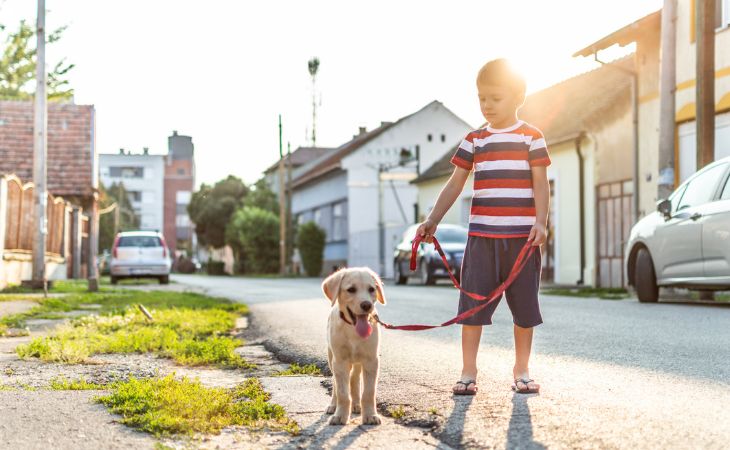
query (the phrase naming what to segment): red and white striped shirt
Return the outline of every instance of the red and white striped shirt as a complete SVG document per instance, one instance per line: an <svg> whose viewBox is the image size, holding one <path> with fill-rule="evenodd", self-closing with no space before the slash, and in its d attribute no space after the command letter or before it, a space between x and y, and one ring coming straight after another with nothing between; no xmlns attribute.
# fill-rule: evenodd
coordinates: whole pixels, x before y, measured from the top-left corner
<svg viewBox="0 0 730 450"><path fill-rule="evenodd" d="M544 137L540 130L522 121L518 121L515 125L502 129L495 129L489 126L469 133L461 143L451 160L452 164L467 170L474 170L474 186L469 225L469 235L497 238L515 238L528 237L531 229L536 221L536 217L531 168L537 166L549 166L551 162Z"/></svg>

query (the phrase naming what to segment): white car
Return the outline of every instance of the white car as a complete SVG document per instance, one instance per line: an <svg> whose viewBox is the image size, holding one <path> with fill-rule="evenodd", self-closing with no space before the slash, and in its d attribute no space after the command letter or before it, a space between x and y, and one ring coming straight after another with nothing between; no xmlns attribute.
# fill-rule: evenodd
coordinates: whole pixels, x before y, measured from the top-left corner
<svg viewBox="0 0 730 450"><path fill-rule="evenodd" d="M116 284L120 279L131 278L157 278L161 284L168 284L171 267L171 261L164 238L161 233L146 231L130 231L118 233L113 243L110 265L111 284Z"/></svg>
<svg viewBox="0 0 730 450"><path fill-rule="evenodd" d="M640 302L656 302L658 298L658 286L669 286L700 290L730 290L730 156L710 164L693 175L683 183L665 200L658 202L656 211L643 218L633 226L627 244L625 265L629 285L635 286Z"/></svg>

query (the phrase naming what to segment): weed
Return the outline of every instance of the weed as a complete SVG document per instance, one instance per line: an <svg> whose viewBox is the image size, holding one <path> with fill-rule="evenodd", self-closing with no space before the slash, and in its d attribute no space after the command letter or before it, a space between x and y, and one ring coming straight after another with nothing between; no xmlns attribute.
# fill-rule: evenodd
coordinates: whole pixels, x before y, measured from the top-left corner
<svg viewBox="0 0 730 450"><path fill-rule="evenodd" d="M107 389L109 386L94 383L90 383L83 379L72 381L67 380L64 376L51 379L49 388L52 390L98 390Z"/></svg>
<svg viewBox="0 0 730 450"><path fill-rule="evenodd" d="M105 405L114 413L122 415L121 423L161 436L177 434L210 433L219 433L222 428L232 425L243 425L251 427L259 427L266 426L277 429L283 429L294 434L298 432L297 424L287 418L285 411L279 405L268 403L269 396L262 388L258 379L250 378L232 390L205 387L197 380L192 381L186 378L178 380L172 374L163 378L145 379L139 380L134 378L114 385L111 395L96 397L96 401Z"/></svg>
<svg viewBox="0 0 730 450"><path fill-rule="evenodd" d="M296 363L292 363L289 368L283 371L277 372L272 375L275 376L287 376L304 375L308 375L317 376L322 375L321 370L315 364L311 364L302 366Z"/></svg>
<svg viewBox="0 0 730 450"><path fill-rule="evenodd" d="M595 297L606 300L619 300L631 297L626 289L620 288L547 288L542 290L541 289L541 294L550 295L564 296L581 297L585 298L590 297Z"/></svg>
<svg viewBox="0 0 730 450"><path fill-rule="evenodd" d="M435 407L430 407L428 411L430 415L440 415L440 414L439 410Z"/></svg>
<svg viewBox="0 0 730 450"><path fill-rule="evenodd" d="M406 414L405 410L402 405L400 405L396 408L390 408L388 411L389 415L396 420L404 418Z"/></svg>

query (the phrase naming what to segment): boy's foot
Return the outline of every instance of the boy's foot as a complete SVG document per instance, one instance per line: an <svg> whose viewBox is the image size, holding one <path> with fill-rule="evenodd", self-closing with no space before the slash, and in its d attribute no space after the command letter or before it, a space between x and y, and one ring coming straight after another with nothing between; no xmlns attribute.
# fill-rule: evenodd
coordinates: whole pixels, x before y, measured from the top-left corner
<svg viewBox="0 0 730 450"><path fill-rule="evenodd" d="M478 392L478 388L476 385L475 380L469 379L464 379L456 382L456 383L452 389L452 392L456 395L474 395Z"/></svg>
<svg viewBox="0 0 730 450"><path fill-rule="evenodd" d="M539 393L540 385L536 383L532 379L525 377L522 378L516 378L512 386L512 390L518 393L524 394L533 393Z"/></svg>

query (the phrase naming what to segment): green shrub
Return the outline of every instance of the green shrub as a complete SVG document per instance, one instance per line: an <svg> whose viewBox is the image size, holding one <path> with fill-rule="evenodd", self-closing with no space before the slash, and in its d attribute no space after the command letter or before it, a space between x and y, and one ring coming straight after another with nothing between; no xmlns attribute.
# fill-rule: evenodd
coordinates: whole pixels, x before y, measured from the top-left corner
<svg viewBox="0 0 730 450"><path fill-rule="evenodd" d="M247 272L256 273L276 273L279 268L279 220L276 215L269 211L256 207L244 207L235 212L229 225L230 231L226 234L235 236L240 243L245 259L245 265Z"/></svg>
<svg viewBox="0 0 730 450"><path fill-rule="evenodd" d="M221 261L214 261L209 259L206 266L206 270L208 275L226 275L224 270L225 264Z"/></svg>
<svg viewBox="0 0 730 450"><path fill-rule="evenodd" d="M308 276L319 276L322 271L324 250L326 235L325 231L313 222L308 222L298 227L297 238L297 246L299 250L304 268Z"/></svg>

